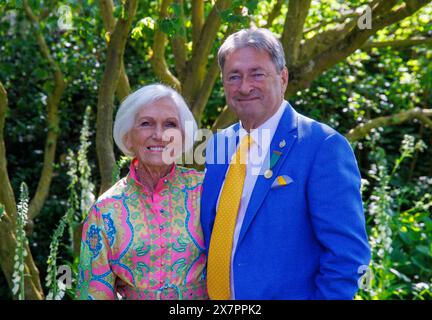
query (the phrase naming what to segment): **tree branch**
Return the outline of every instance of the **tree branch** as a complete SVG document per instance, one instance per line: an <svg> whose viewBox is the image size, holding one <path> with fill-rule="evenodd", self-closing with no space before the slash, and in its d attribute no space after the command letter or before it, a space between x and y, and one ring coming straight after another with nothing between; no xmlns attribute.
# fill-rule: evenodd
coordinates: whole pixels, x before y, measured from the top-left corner
<svg viewBox="0 0 432 320"><path fill-rule="evenodd" d="M280 12L282 5L285 1L283 0L278 0L273 7L267 18L266 25L263 27L268 28L269 28L272 26L273 22L275 19L280 13Z"/></svg>
<svg viewBox="0 0 432 320"><path fill-rule="evenodd" d="M341 23L329 29L319 33L310 39L306 40L304 44L301 46L300 53L301 60L296 64L298 65L309 62L312 59L321 53L333 48L338 43L344 40L353 30L357 30L357 22L361 15L365 13L361 11L357 8L354 13L351 13L341 18ZM382 12L388 12L395 4L397 0L374 0L369 5L372 11L372 15L373 19L377 19Z"/></svg>
<svg viewBox="0 0 432 320"><path fill-rule="evenodd" d="M187 57L186 40L186 32L183 24L181 33L176 33L172 39L172 45L174 57L174 60L178 77L182 82L184 79L184 74L186 66ZM178 17L181 21L185 21L184 12L184 5L183 0L175 0L180 9L180 16Z"/></svg>
<svg viewBox="0 0 432 320"><path fill-rule="evenodd" d="M343 23L341 23L332 28L319 33L310 39L306 40L300 47L300 52L298 61L296 61L296 65L300 65L306 62L310 62L310 59L330 48L336 43L344 39L349 32L354 29L356 25L357 19L353 18L348 18L343 20ZM296 66L293 64L289 64L289 69ZM358 18L359 14L355 14Z"/></svg>
<svg viewBox="0 0 432 320"><path fill-rule="evenodd" d="M322 22L315 25L311 27L304 30L304 34L321 29L331 24L338 24L343 23L348 19L354 18L357 17L358 19L359 14L355 12L351 11L347 13L336 19Z"/></svg>
<svg viewBox="0 0 432 320"><path fill-rule="evenodd" d="M113 13L114 13L114 5L113 0L100 0L98 1L99 5L99 9L101 13L102 18L105 30L110 33L114 30L116 23Z"/></svg>
<svg viewBox="0 0 432 320"><path fill-rule="evenodd" d="M217 56L215 56L211 62L209 67L205 78L196 98L194 99L195 103L192 107L192 111L195 117L197 122L200 123L204 110L210 96L215 83L220 72ZM225 35L223 41L232 33L237 29L237 25L238 24L234 23L229 26Z"/></svg>
<svg viewBox="0 0 432 320"><path fill-rule="evenodd" d="M7 212L14 217L16 216L16 205L14 193L10 183L10 181L7 169L7 161L5 144L4 139L4 128L7 109L8 101L7 96L7 92L0 81L0 191L0 201L5 207L6 212Z"/></svg>
<svg viewBox="0 0 432 320"><path fill-rule="evenodd" d="M282 34L281 41L282 45L283 45L287 62L290 65L294 65L297 61L300 49L300 44L303 34L303 29L306 18L311 4L311 0L290 0L289 5L288 12L285 21L284 29Z"/></svg>
<svg viewBox="0 0 432 320"><path fill-rule="evenodd" d="M181 83L171 72L165 59L165 50L167 39L167 35L158 28L155 32L153 43L153 54L151 59L151 63L153 70L158 78L163 82L171 86L177 90L181 91ZM172 1L173 0L163 0L160 9L160 13L159 20L162 21L163 19L168 17L168 8Z"/></svg>
<svg viewBox="0 0 432 320"><path fill-rule="evenodd" d="M216 81L219 74L219 67L218 62L216 56L212 61L208 70L204 81L195 100L194 104L191 108L197 122L200 123L203 113Z"/></svg>
<svg viewBox="0 0 432 320"><path fill-rule="evenodd" d="M228 9L231 3L231 0L217 0L217 1L210 12L202 29L198 42L194 43L192 56L188 63L186 76L184 85L183 86L183 95L188 103L191 105L195 104L195 98L202 85L205 75L205 71L207 64L208 56L216 39L217 33L221 24L221 18L219 12L223 11Z"/></svg>
<svg viewBox="0 0 432 320"><path fill-rule="evenodd" d="M29 206L28 215L30 219L34 219L39 213L48 195L53 174L53 165L55 161L55 155L57 142L59 134L59 120L58 109L66 84L62 73L59 66L52 56L45 40L40 30L39 22L37 18L34 14L27 1L25 0L23 3L25 11L35 31L37 41L41 54L48 62L50 67L53 72L54 80L54 87L52 91L48 93L47 102L47 118L48 132L45 145L43 165L42 170L36 191L34 196L30 202Z"/></svg>
<svg viewBox="0 0 432 320"><path fill-rule="evenodd" d="M388 47L397 48L413 46L425 44L432 44L432 37L416 37L418 38L413 38L396 40L382 41L383 42L371 41L367 42L360 48L365 50L369 50L373 48L377 48Z"/></svg>
<svg viewBox="0 0 432 320"><path fill-rule="evenodd" d="M108 44L106 65L99 90L98 99L96 129L96 149L101 179L100 194L105 191L112 185L112 173L115 165L115 161L112 132L113 125L114 95L117 88L125 48L129 32L137 10L137 0L126 0L124 3L124 16L118 19Z"/></svg>
<svg viewBox="0 0 432 320"><path fill-rule="evenodd" d="M182 80L181 81L182 82L184 81L186 65L187 57L186 40L185 36L177 35L173 37L172 41L172 45L175 62L176 72L177 70L178 78Z"/></svg>
<svg viewBox="0 0 432 320"><path fill-rule="evenodd" d="M344 136L350 141L357 141L363 139L372 129L385 126L396 125L415 119L417 119L425 124L424 125L432 129L432 120L428 118L432 117L432 109L427 109L415 108L410 110L401 112L393 115L378 117L367 122L363 123L352 129Z"/></svg>
<svg viewBox="0 0 432 320"><path fill-rule="evenodd" d="M99 8L101 12L105 30L111 34L114 30L116 23L114 16L114 5L113 0L99 0ZM131 90L127 74L125 70L124 63L124 59L122 59L120 68L120 72L119 79L116 90L116 95L121 102L126 96L130 94Z"/></svg>
<svg viewBox="0 0 432 320"><path fill-rule="evenodd" d="M353 18L359 18L361 12L350 10L345 12L344 13L344 14L338 18L332 20L321 22L305 30L304 29L304 34L306 34L313 31L321 29L325 27L330 24L339 24L345 22L345 20ZM374 8L381 0L373 0L369 5L369 7Z"/></svg>
<svg viewBox="0 0 432 320"><path fill-rule="evenodd" d="M375 5L372 9L372 28L362 30L358 28L353 28L341 39L335 37L336 41L328 44L324 50L310 55L302 53L304 57L302 64L291 67L290 74L290 84L286 93L287 98L296 92L309 86L311 81L324 71L330 68L347 57L363 45L369 38L369 37L385 27L402 20L411 15L432 0L406 0L405 3L393 9L396 0L384 0L382 1L374 1Z"/></svg>
<svg viewBox="0 0 432 320"><path fill-rule="evenodd" d="M196 0L192 1L192 40L194 44L198 42L204 23L204 1L202 0Z"/></svg>
<svg viewBox="0 0 432 320"><path fill-rule="evenodd" d="M4 207L4 211L0 221L0 233L1 237L0 246L0 267L6 278L9 288L13 288L12 276L14 271L14 260L16 244L15 232L16 228L16 203L14 193L11 186L7 170L7 160L3 134L5 122L8 101L7 96L7 92L0 81L0 202ZM32 257L28 244L25 249L27 253L25 264L25 271L28 275L25 280L25 295L26 299L37 300L43 299L43 291L40 283L39 272Z"/></svg>

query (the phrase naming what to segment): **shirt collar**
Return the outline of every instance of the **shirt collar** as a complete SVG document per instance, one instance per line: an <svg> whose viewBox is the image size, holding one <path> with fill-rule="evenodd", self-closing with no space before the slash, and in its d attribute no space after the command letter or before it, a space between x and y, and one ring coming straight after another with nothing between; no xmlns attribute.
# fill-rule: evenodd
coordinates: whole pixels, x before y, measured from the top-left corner
<svg viewBox="0 0 432 320"><path fill-rule="evenodd" d="M262 124L258 127L252 130L251 130L250 134L252 138L258 146L258 147L266 149L270 146L270 143L275 133L286 106L287 102L286 100L283 100L277 111L268 119ZM239 133L239 141L241 141L244 136L249 133L243 128L241 120L240 122ZM267 144L263 144L265 135L261 134L263 129L269 130L270 136L269 135L270 140Z"/></svg>
<svg viewBox="0 0 432 320"><path fill-rule="evenodd" d="M176 170L176 164L174 163L168 174L165 176L160 178L154 190L155 193L159 193L161 191L173 182ZM129 174L129 178L139 187L143 189L146 193L149 193L147 189L138 179L137 173L138 163L138 159L134 158L131 162Z"/></svg>

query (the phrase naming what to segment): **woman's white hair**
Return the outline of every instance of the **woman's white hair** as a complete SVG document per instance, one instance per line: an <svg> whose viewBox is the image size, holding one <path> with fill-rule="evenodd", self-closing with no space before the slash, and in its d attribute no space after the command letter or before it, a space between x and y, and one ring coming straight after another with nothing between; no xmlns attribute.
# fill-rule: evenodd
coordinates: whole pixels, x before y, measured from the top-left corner
<svg viewBox="0 0 432 320"><path fill-rule="evenodd" d="M151 85L147 85L130 94L121 104L117 112L114 124L113 135L115 142L120 150L127 156L133 157L136 155L124 145L123 137L132 129L137 113L143 108L151 107L154 102L163 98L171 98L178 110L179 114L180 125L185 137L184 146L184 152L190 152L193 147L197 130L198 129L197 124L188 106L182 96L175 90L165 85L159 84L153 84Z"/></svg>

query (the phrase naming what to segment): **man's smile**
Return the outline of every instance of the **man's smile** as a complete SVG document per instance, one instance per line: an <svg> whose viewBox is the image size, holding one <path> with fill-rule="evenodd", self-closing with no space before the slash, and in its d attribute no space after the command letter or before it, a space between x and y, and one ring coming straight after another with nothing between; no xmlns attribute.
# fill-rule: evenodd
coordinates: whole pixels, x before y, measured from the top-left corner
<svg viewBox="0 0 432 320"><path fill-rule="evenodd" d="M246 98L237 98L236 100L240 102L246 102L258 100L261 98L258 97L250 97Z"/></svg>

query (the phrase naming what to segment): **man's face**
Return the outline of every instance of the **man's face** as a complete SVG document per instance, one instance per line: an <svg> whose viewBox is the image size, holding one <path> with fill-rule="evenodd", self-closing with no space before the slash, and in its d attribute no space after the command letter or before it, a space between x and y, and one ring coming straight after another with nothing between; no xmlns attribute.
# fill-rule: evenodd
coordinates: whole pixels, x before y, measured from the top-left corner
<svg viewBox="0 0 432 320"><path fill-rule="evenodd" d="M235 50L226 56L224 67L222 71L223 83L225 91L227 104L232 108L242 122L245 129L249 130L257 127L263 123L275 113L282 102L288 81L288 70L285 68L278 73L275 65L267 52L253 48L248 47Z"/></svg>

